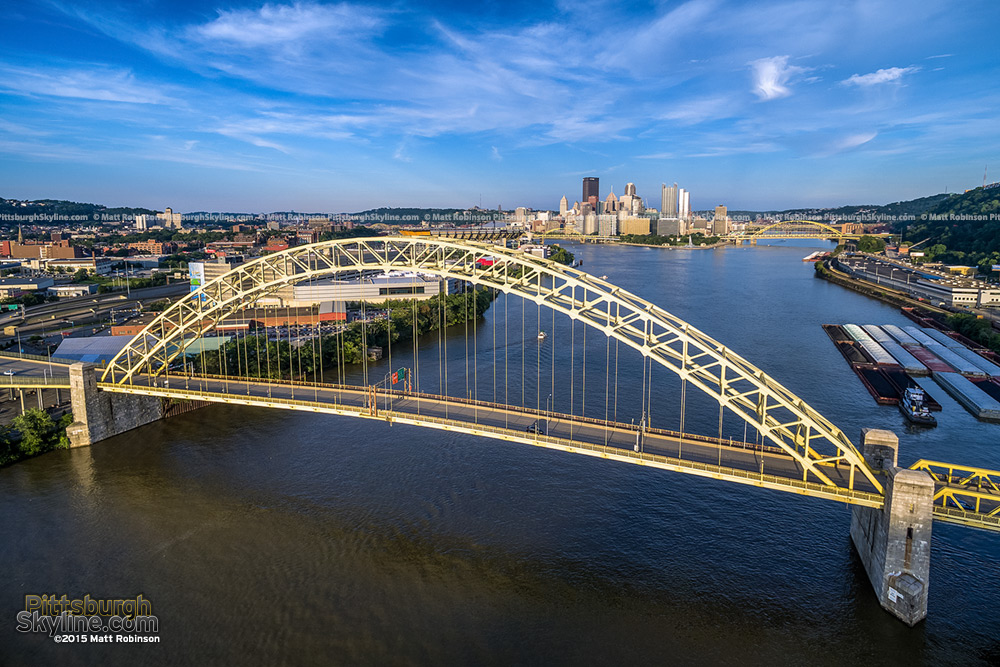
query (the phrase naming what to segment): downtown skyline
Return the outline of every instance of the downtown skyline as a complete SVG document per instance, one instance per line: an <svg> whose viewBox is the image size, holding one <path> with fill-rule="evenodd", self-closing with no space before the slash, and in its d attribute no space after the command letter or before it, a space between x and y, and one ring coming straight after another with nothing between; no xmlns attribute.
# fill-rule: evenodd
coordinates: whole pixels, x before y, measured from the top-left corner
<svg viewBox="0 0 1000 667"><path fill-rule="evenodd" d="M630 183L656 208L662 183L683 182L698 195L691 208L772 209L891 202L980 185L985 165L1000 174L1000 90L1000 57L991 43L1000 8L990 3L898 2L827 3L819 1L752 3L695 0L624 8L611 3L548 5L509 3L472 10L448 3L395 4L243 3L220 5L157 3L114 8L98 3L27 2L4 10L5 53L0 59L0 196L25 199L54 198L181 210L348 211L384 206L557 208L561 195L574 199L583 175L601 178L601 197Z"/></svg>

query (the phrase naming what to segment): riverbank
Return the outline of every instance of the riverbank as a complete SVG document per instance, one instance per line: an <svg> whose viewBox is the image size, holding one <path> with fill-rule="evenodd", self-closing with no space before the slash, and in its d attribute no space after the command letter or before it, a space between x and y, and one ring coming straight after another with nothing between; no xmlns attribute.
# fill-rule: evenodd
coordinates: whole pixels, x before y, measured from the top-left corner
<svg viewBox="0 0 1000 667"><path fill-rule="evenodd" d="M843 287L898 307L917 307L938 314L949 315L951 312L932 305L925 301L920 301L903 292L855 279L833 267L835 259L818 261L815 266L816 276Z"/></svg>
<svg viewBox="0 0 1000 667"><path fill-rule="evenodd" d="M728 242L721 241L713 244L692 246L684 245L679 245L675 246L666 244L659 245L638 243L620 242L613 243L613 245L652 248L658 248L678 250L689 250L696 249L703 250L734 245Z"/></svg>

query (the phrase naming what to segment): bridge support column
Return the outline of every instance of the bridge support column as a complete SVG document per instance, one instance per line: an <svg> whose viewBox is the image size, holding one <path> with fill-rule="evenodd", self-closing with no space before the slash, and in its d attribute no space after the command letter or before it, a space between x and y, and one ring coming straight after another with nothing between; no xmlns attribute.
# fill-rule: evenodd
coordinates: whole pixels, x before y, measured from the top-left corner
<svg viewBox="0 0 1000 667"><path fill-rule="evenodd" d="M71 447L87 446L157 420L164 416L164 409L161 399L157 397L123 394L115 394L101 391L97 388L94 364L77 363L70 366L70 378L72 411L75 421L66 428Z"/></svg>
<svg viewBox="0 0 1000 667"><path fill-rule="evenodd" d="M862 453L872 469L885 471L885 504L882 510L863 507L852 507L851 537L882 607L911 627L926 617L929 580L934 482L927 473L897 467L898 439L892 431L862 428Z"/></svg>

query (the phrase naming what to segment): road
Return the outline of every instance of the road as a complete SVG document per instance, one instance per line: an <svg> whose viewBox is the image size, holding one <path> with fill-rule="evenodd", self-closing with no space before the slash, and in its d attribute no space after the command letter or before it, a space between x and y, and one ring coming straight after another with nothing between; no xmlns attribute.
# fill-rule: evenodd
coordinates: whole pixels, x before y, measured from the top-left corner
<svg viewBox="0 0 1000 667"><path fill-rule="evenodd" d="M122 292L71 298L27 308L23 320L19 314L0 314L0 327L12 324L17 324L22 333L29 333L46 329L52 329L54 325L65 325L70 322L79 323L87 320L100 319L114 310L119 310L139 302L146 303L166 298L178 297L189 291L191 287L185 282L177 282L166 285L136 290L132 290L130 295Z"/></svg>
<svg viewBox="0 0 1000 667"><path fill-rule="evenodd" d="M410 416L429 421L444 420L466 426L493 430L499 435L517 435L517 439L539 441L559 439L582 448L587 445L625 453L634 452L637 442L637 430L634 425L605 423L557 413L550 416L531 410L436 396L378 392L378 416L398 419ZM147 376L137 376L135 385L154 386L157 393L169 393L178 397L199 398L196 392L224 394L236 401L279 407L282 401L307 401L334 409L342 407L353 413L367 412L368 391L363 388L276 384L180 376L152 379ZM739 471L799 481L803 478L802 467L793 457L774 447L764 447L692 435L679 436L666 431L648 431L638 437L641 451L684 461L723 467ZM850 467L826 465L821 469L841 490L849 487ZM859 474L855 478L855 490L876 494L876 489ZM542 425L541 434L527 430L534 424ZM809 481L814 483L819 480L810 474ZM103 389L115 390L112 386L102 385Z"/></svg>

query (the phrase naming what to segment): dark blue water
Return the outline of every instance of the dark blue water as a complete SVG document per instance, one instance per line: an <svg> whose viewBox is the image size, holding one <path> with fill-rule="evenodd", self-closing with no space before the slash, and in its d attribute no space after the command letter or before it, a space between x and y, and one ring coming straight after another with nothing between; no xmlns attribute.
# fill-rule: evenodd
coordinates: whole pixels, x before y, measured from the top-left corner
<svg viewBox="0 0 1000 667"><path fill-rule="evenodd" d="M935 524L928 620L910 630L880 609L848 538L850 510L839 504L439 431L342 418L218 405L158 423L80 451L53 453L0 471L2 551L0 663L287 664L723 664L744 665L943 664L986 665L1000 663L1000 635L993 614L1000 599L1000 535ZM999 426L979 423L932 383L927 388L944 407L937 429L909 432L897 408L877 406L824 333L821 323L909 323L896 309L814 278L805 246L683 250L573 245L585 269L664 307L748 358L819 410L855 440L862 426L889 428L900 434L902 464L924 457L1000 468ZM540 406L626 421L641 416L643 370L637 354L621 346L614 380L615 345L594 331L587 332L585 393L582 327L514 299L500 298L483 320L447 332L448 380L445 384L437 333L419 340L417 365L409 342L367 372L373 378L401 365L417 367L420 389ZM149 598L160 621L161 644L144 646L63 645L14 632L14 616L26 593ZM654 368L649 412L653 426L679 426L680 383ZM687 388L685 430L714 436L719 429L717 405ZM743 424L724 414L723 433L743 438Z"/></svg>

